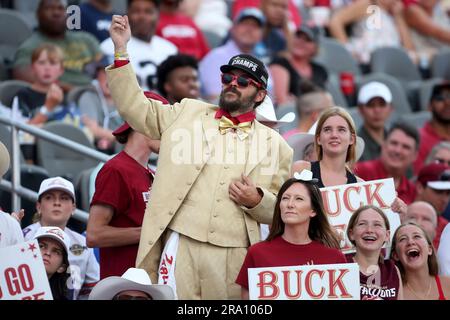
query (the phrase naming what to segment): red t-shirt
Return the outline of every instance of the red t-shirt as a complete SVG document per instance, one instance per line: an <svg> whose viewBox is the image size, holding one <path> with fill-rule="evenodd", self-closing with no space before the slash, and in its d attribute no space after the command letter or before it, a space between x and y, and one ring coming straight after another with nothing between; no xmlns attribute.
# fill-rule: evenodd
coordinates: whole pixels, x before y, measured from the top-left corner
<svg viewBox="0 0 450 320"><path fill-rule="evenodd" d="M359 177L366 181L381 179L383 179L391 177L387 172L379 157L378 159L360 162L356 164L354 172ZM397 189L398 197L404 201L407 205L415 201L416 195L416 189L413 183L412 183L404 176L403 176Z"/></svg>
<svg viewBox="0 0 450 320"><path fill-rule="evenodd" d="M345 257L340 250L327 247L317 241L313 241L305 245L298 245L289 243L280 236L270 241L263 241L253 245L249 248L246 257L236 280L236 283L248 289L248 268L292 266L346 263Z"/></svg>
<svg viewBox="0 0 450 320"><path fill-rule="evenodd" d="M159 21L157 27L156 34L171 42L176 45L180 53L186 54L194 56L197 60L201 60L209 51L208 45L201 31L190 17L179 14L169 14L161 12L159 16Z"/></svg>
<svg viewBox="0 0 450 320"><path fill-rule="evenodd" d="M413 165L415 174L416 176L422 167L423 167L425 160L428 156L432 148L441 141L445 141L445 138L438 135L432 127L428 121L420 130L420 145L417 158Z"/></svg>
<svg viewBox="0 0 450 320"><path fill-rule="evenodd" d="M142 226L143 218L153 179L152 173L147 169L142 166L135 160L129 156L126 152L122 151L106 163L98 173L95 183L95 192L92 200L91 205L110 205L114 210L114 214L108 226L121 228L136 227ZM101 279L111 276L120 276L129 268L135 266L138 247L138 243L135 244L117 247L108 247L100 248L100 275Z"/></svg>
<svg viewBox="0 0 450 320"><path fill-rule="evenodd" d="M361 272L360 273L360 300L366 300L380 299L385 300L397 300L398 296L401 278L400 280L394 261L390 260L384 260L383 263L378 263L378 269L376 273L371 275L367 275ZM355 262L353 259L354 254L345 255L349 264Z"/></svg>

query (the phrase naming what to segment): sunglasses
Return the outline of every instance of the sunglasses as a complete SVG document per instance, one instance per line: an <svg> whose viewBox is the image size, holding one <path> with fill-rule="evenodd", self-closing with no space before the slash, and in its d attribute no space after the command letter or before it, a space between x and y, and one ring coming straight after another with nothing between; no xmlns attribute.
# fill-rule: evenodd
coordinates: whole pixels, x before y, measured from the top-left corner
<svg viewBox="0 0 450 320"><path fill-rule="evenodd" d="M251 84L255 85L257 88L261 88L262 86L261 84L252 79L245 76L241 75L238 76L233 74L227 73L223 73L221 77L221 81L223 85L228 85L235 81L239 87L245 88L249 86Z"/></svg>
<svg viewBox="0 0 450 320"><path fill-rule="evenodd" d="M118 295L114 296L112 300L154 300L151 297L147 296L135 296L123 294L124 295Z"/></svg>

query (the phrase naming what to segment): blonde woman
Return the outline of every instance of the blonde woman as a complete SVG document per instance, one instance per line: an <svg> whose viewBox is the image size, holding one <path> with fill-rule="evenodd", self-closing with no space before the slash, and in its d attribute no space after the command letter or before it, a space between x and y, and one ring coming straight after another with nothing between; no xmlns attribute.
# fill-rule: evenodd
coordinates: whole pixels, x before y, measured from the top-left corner
<svg viewBox="0 0 450 320"><path fill-rule="evenodd" d="M356 161L357 138L355 125L353 120L349 113L341 107L336 106L325 110L319 117L315 133L315 148L319 161L311 162L300 160L295 162L292 168L292 172L300 172L304 169L311 170L314 178L318 179L318 184L319 188L352 183L362 182L363 180L355 176L350 169ZM360 144L357 149L361 149Z"/></svg>

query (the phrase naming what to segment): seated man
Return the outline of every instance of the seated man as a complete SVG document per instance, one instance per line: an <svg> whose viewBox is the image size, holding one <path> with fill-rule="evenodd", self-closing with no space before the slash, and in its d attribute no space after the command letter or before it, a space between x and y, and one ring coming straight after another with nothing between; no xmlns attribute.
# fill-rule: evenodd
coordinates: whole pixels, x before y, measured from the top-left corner
<svg viewBox="0 0 450 320"><path fill-rule="evenodd" d="M366 84L359 90L358 97L358 109L363 121L363 123L356 134L365 140L365 149L360 161L364 161L376 159L380 156L382 143L387 132L386 123L392 112L393 108L391 104L392 100L392 95L388 87L384 84L379 82L374 81Z"/></svg>
<svg viewBox="0 0 450 320"><path fill-rule="evenodd" d="M145 270L134 268L129 268L121 277L115 276L108 277L97 283L97 284L90 293L89 300L174 300L175 296L172 288L168 285L164 285L152 284L150 278Z"/></svg>
<svg viewBox="0 0 450 320"><path fill-rule="evenodd" d="M419 144L419 134L415 128L405 123L396 123L391 127L386 136L381 148L381 153L380 157L374 160L366 161L357 163L355 167L355 174L366 181L393 177L398 196L401 199L407 204L413 202L416 196L415 186L407 179L406 174L407 170L412 164L416 157Z"/></svg>

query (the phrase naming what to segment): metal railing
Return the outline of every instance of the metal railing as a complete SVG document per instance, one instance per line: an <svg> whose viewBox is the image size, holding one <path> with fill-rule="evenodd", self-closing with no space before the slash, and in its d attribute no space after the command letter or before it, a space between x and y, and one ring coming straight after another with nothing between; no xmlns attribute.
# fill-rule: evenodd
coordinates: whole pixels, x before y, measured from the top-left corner
<svg viewBox="0 0 450 320"><path fill-rule="evenodd" d="M105 162L109 160L110 156L75 142L71 140L57 135L32 125L29 125L2 115L0 115L0 123L7 125L11 128L11 160L12 182L2 179L0 185L0 189L12 192L11 203L12 212L20 210L21 204L20 196L31 201L37 201L38 197L37 192L26 188L21 185L20 178L20 147L18 137L18 131L21 130L52 143L66 148L83 155L101 162ZM76 209L73 218L86 223L88 219L88 213L80 209Z"/></svg>

